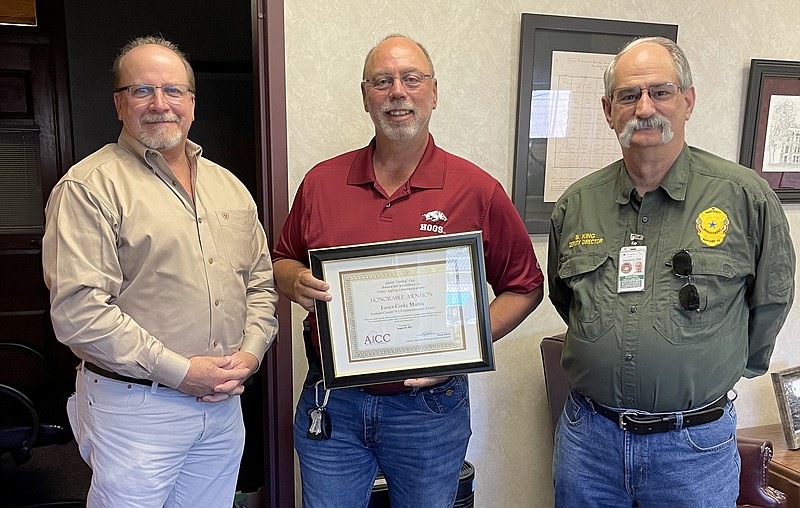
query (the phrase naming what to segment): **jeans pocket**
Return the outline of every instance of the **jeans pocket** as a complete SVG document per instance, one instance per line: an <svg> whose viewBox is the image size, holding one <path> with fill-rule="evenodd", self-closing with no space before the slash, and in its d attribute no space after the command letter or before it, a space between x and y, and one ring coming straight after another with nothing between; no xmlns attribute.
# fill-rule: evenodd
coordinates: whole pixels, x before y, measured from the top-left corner
<svg viewBox="0 0 800 508"><path fill-rule="evenodd" d="M439 385L427 389L423 389L419 391L417 396L426 411L435 414L445 414L450 413L468 404L469 399L467 378L463 375L458 375Z"/></svg>
<svg viewBox="0 0 800 508"><path fill-rule="evenodd" d="M112 381L102 377L97 377L98 383L90 383L86 396L91 409L95 411L101 411L111 413L131 413L135 412L145 404L145 386L128 384L116 381Z"/></svg>
<svg viewBox="0 0 800 508"><path fill-rule="evenodd" d="M568 423L573 426L581 424L588 414L588 409L584 407L585 402L579 401L572 391L570 391L564 406L563 415Z"/></svg>
<svg viewBox="0 0 800 508"><path fill-rule="evenodd" d="M735 411L731 403L729 403L722 417L716 421L705 424L689 427L683 430L691 447L698 452L716 451L727 446L734 446L735 439L736 419Z"/></svg>

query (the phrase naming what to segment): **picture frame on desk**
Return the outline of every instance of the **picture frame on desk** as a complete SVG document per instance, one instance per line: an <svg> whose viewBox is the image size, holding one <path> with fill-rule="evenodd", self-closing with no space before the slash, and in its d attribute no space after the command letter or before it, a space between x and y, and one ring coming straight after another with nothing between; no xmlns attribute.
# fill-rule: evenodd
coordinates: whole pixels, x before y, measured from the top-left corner
<svg viewBox="0 0 800 508"><path fill-rule="evenodd" d="M800 449L800 366L795 367L771 373L773 385L787 447L792 450Z"/></svg>

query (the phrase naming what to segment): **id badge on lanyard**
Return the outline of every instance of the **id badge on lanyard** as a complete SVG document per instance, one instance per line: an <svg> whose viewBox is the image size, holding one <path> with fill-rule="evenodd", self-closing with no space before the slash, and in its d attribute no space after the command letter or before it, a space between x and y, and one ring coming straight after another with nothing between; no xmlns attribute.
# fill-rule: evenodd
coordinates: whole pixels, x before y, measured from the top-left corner
<svg viewBox="0 0 800 508"><path fill-rule="evenodd" d="M641 235L636 235L632 234L631 238L633 245L622 247L619 252L618 275L618 293L643 291L645 288L646 245L636 245L637 241L642 240Z"/></svg>

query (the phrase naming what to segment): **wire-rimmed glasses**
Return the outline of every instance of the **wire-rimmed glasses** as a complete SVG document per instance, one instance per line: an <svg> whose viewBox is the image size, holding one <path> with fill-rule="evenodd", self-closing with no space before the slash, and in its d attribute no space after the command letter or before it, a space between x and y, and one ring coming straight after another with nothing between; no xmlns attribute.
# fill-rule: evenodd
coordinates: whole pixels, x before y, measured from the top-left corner
<svg viewBox="0 0 800 508"><path fill-rule="evenodd" d="M114 90L114 92L120 92L127 91L132 98L138 100L152 100L156 93L156 89L160 89L165 99L170 102L179 102L190 92L195 93L187 84L168 84L160 86L145 84L135 84L133 85L124 86Z"/></svg>
<svg viewBox="0 0 800 508"><path fill-rule="evenodd" d="M420 71L410 71L402 74L396 77L389 74L378 74L370 77L363 80L363 82L372 88L379 91L385 91L391 89L394 83L395 79L399 79L406 90L414 90L422 86L426 79L434 77L432 75L424 73Z"/></svg>
<svg viewBox="0 0 800 508"><path fill-rule="evenodd" d="M677 96L678 92L682 91L682 87L675 83L667 82L663 83L653 84L647 87L632 86L616 88L609 94L609 98L620 105L632 105L638 102L645 90L647 90L648 94L653 101L660 102L668 102Z"/></svg>

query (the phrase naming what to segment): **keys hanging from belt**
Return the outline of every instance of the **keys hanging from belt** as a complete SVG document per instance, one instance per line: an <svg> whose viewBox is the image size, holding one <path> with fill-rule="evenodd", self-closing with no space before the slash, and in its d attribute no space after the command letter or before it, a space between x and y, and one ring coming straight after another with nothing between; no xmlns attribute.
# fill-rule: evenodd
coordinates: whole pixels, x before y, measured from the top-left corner
<svg viewBox="0 0 800 508"><path fill-rule="evenodd" d="M330 415L325 409L327 405L330 393L330 390L326 390L322 404L319 403L319 387L323 380L321 380L314 384L315 398L315 408L308 410L309 420L309 426L307 434L308 438L314 440L322 440L329 439L331 435L331 420Z"/></svg>

